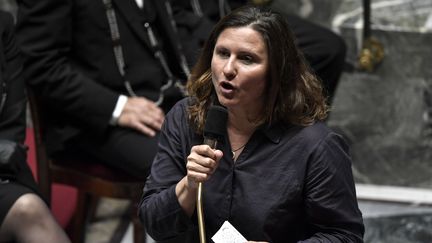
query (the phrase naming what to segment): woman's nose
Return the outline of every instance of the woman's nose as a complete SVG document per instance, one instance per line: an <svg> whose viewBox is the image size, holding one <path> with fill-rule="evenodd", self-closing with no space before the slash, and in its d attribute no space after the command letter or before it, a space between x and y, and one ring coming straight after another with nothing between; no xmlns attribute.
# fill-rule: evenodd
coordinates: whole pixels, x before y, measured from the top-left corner
<svg viewBox="0 0 432 243"><path fill-rule="evenodd" d="M237 72L235 66L234 60L231 58L227 60L223 68L223 72L226 78L229 80L233 79L236 75Z"/></svg>

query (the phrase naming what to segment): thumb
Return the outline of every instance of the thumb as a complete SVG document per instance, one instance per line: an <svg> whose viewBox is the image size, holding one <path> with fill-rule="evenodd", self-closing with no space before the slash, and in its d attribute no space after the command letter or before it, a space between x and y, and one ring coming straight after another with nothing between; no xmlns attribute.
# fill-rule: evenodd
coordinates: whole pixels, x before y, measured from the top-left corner
<svg viewBox="0 0 432 243"><path fill-rule="evenodd" d="M214 152L216 157L216 161L218 161L222 158L223 154L224 153L220 150L215 150Z"/></svg>

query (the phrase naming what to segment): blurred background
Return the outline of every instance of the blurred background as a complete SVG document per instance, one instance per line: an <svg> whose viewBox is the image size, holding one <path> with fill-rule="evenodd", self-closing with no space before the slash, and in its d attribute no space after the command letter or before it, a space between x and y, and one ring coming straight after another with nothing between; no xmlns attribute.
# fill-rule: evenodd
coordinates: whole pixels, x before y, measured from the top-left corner
<svg viewBox="0 0 432 243"><path fill-rule="evenodd" d="M283 12L294 13L326 27L341 35L346 42L348 49L345 67L336 92L328 125L343 135L350 145L358 196L366 227L365 242L417 242L421 243L432 242L432 49L432 0L274 0L271 4L273 8ZM100 201L95 215L87 228L86 242L131 242L131 232L128 219L125 215L128 209L127 202L108 198ZM68 223L61 215L72 201L67 200L52 209L63 225ZM16 13L16 5L14 0L0 0L0 9ZM75 193L72 188L64 188L60 186L56 193L66 190L68 195ZM34 151L30 150L30 163L34 163ZM32 136L27 139L31 150Z"/></svg>

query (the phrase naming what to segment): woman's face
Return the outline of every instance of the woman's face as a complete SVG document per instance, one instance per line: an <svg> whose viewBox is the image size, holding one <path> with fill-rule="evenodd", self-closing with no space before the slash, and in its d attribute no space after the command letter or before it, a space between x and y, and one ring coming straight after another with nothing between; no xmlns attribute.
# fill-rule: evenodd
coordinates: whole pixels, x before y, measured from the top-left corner
<svg viewBox="0 0 432 243"><path fill-rule="evenodd" d="M211 63L212 77L213 84L220 103L228 108L243 108L248 110L252 107L256 111L260 111L264 103L264 94L267 83L268 63L268 53L267 48L261 34L249 27L241 27L237 28L227 28L220 34L216 42Z"/></svg>

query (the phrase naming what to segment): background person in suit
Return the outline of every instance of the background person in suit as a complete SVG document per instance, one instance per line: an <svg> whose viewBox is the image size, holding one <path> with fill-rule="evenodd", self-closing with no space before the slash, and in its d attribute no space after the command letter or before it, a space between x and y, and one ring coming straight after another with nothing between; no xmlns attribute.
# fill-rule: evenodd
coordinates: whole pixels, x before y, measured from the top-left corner
<svg viewBox="0 0 432 243"><path fill-rule="evenodd" d="M24 80L21 74L22 70L21 56L15 41L13 30L13 17L8 13L0 11L0 126L0 242L70 242L51 214L46 204L39 196L36 183L26 162L26 149L23 144L26 130L26 102Z"/></svg>
<svg viewBox="0 0 432 243"><path fill-rule="evenodd" d="M346 45L344 41L341 37L330 30L293 14L282 13L287 19L296 37L297 44L304 54L306 59L314 72L322 80L330 105L334 96L340 76L344 68L346 53ZM242 0L171 0L175 19L179 30L182 43L184 47L187 58L191 64L195 63L199 51L215 23L222 17L230 11L244 5L260 1ZM278 8L273 11L280 11Z"/></svg>
<svg viewBox="0 0 432 243"><path fill-rule="evenodd" d="M25 75L31 89L40 97L46 115L44 123L48 126L46 137L50 156L67 156L77 151L133 175L145 178L156 150L157 137L166 111L183 95L177 87L186 78L188 71L171 17L169 3L162 0L63 0L18 0L18 16L17 31L20 44L24 54ZM163 97L162 103L157 101Z"/></svg>

